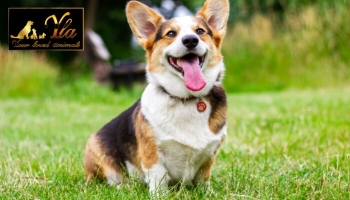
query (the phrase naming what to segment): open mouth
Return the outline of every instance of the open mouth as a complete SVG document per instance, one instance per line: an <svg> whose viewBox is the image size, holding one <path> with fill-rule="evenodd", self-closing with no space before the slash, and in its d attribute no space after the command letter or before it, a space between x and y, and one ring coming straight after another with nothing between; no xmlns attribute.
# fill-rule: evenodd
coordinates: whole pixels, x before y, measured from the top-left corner
<svg viewBox="0 0 350 200"><path fill-rule="evenodd" d="M190 54L187 54L182 57L178 57L178 58L171 56L168 57L168 60L171 66L177 71L181 73L184 75L183 65L181 64L180 60L189 62L198 60L198 65L199 63L200 68L202 68L205 58L205 55L199 56L193 53L188 53Z"/></svg>
<svg viewBox="0 0 350 200"><path fill-rule="evenodd" d="M187 88L193 91L198 91L202 89L206 84L206 81L204 76L202 72L202 67L205 59L205 55L199 56L193 53L190 53L178 58L171 56L167 57L170 64L174 69L182 74L184 78L185 84Z"/></svg>

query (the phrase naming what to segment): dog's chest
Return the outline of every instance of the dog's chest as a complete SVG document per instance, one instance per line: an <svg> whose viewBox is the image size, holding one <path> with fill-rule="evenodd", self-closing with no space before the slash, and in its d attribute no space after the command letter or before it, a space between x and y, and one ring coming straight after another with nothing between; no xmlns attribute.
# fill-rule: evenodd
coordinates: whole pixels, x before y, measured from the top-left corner
<svg viewBox="0 0 350 200"><path fill-rule="evenodd" d="M209 121L211 110L211 106L210 102L204 99L194 99L182 102L180 99L170 98L166 95L159 95L159 90L148 86L145 91L141 100L141 111L153 129L155 138L158 144L160 144L165 141L175 141L183 145L188 146L194 149L205 149L211 143L215 141L221 141L224 134L226 134L225 128L217 133L212 132L209 127ZM202 112L197 109L198 101L206 105L206 109Z"/></svg>
<svg viewBox="0 0 350 200"><path fill-rule="evenodd" d="M152 127L159 151L160 158L168 170L169 175L173 180L178 181L182 179L184 182L188 182L192 181L198 169L218 148L226 132L225 127L217 133L211 132L208 124L211 110L210 102L203 99L194 99L182 102L178 99L172 99L165 95L161 96L146 89L141 101L141 110L143 114ZM206 106L205 111L200 112L197 107L198 102L203 102Z"/></svg>
<svg viewBox="0 0 350 200"><path fill-rule="evenodd" d="M162 162L166 168L170 177L172 181L177 182L181 180L186 184L191 184L198 170L201 166L213 153L217 148L219 144L219 141L214 141L208 144L205 149L194 149L190 147L177 142L178 141L170 140L168 141L163 141L159 146L159 156Z"/></svg>

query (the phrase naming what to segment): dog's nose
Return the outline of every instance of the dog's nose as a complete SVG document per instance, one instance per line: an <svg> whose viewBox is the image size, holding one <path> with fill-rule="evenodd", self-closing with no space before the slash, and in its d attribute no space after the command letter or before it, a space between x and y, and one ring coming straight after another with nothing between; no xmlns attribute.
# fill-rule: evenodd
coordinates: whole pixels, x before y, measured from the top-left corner
<svg viewBox="0 0 350 200"><path fill-rule="evenodd" d="M184 36L182 39L182 41L183 45L189 49L195 48L198 44L199 40L197 36L193 35L186 35L188 36Z"/></svg>

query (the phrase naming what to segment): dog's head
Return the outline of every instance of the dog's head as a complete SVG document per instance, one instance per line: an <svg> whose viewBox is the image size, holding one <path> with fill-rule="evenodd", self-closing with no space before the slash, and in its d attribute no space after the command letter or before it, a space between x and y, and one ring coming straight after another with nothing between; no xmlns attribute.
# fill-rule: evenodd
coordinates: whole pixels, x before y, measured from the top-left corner
<svg viewBox="0 0 350 200"><path fill-rule="evenodd" d="M201 10L195 16L177 17L166 21L164 17L145 5L136 1L129 2L126 8L126 12L129 24L135 36L140 44L147 52L147 77L150 82L161 86L172 95L185 98L191 95L197 96L206 95L214 85L215 83L219 82L224 71L221 52L220 51L222 41L226 32L226 28L229 12L229 5L228 0L207 0Z"/></svg>
<svg viewBox="0 0 350 200"><path fill-rule="evenodd" d="M32 21L28 21L27 24L28 25L30 26L34 24L34 22Z"/></svg>

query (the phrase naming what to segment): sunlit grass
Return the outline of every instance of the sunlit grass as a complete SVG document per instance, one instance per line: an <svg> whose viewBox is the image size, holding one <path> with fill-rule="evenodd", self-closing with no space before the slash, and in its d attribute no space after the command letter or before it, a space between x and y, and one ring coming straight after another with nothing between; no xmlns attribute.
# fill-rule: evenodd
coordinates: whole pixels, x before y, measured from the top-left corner
<svg viewBox="0 0 350 200"><path fill-rule="evenodd" d="M349 199L350 167L350 115L350 88L346 89L301 90L273 93L251 94L229 94L228 134L213 169L211 192L205 192L200 188L182 188L178 191L173 190L167 198L184 199L244 199L249 198L268 199L272 198L283 199L303 198L312 199ZM88 184L83 180L83 149L90 134L95 131L139 98L140 93L131 94L127 92L114 93L84 81L78 86L82 92L73 97L75 89L64 88L56 88L56 94L43 95L38 97L8 98L0 100L0 190L0 199L107 199L111 198L124 199L149 199L147 187L135 179L118 190L103 183L96 182Z"/></svg>

